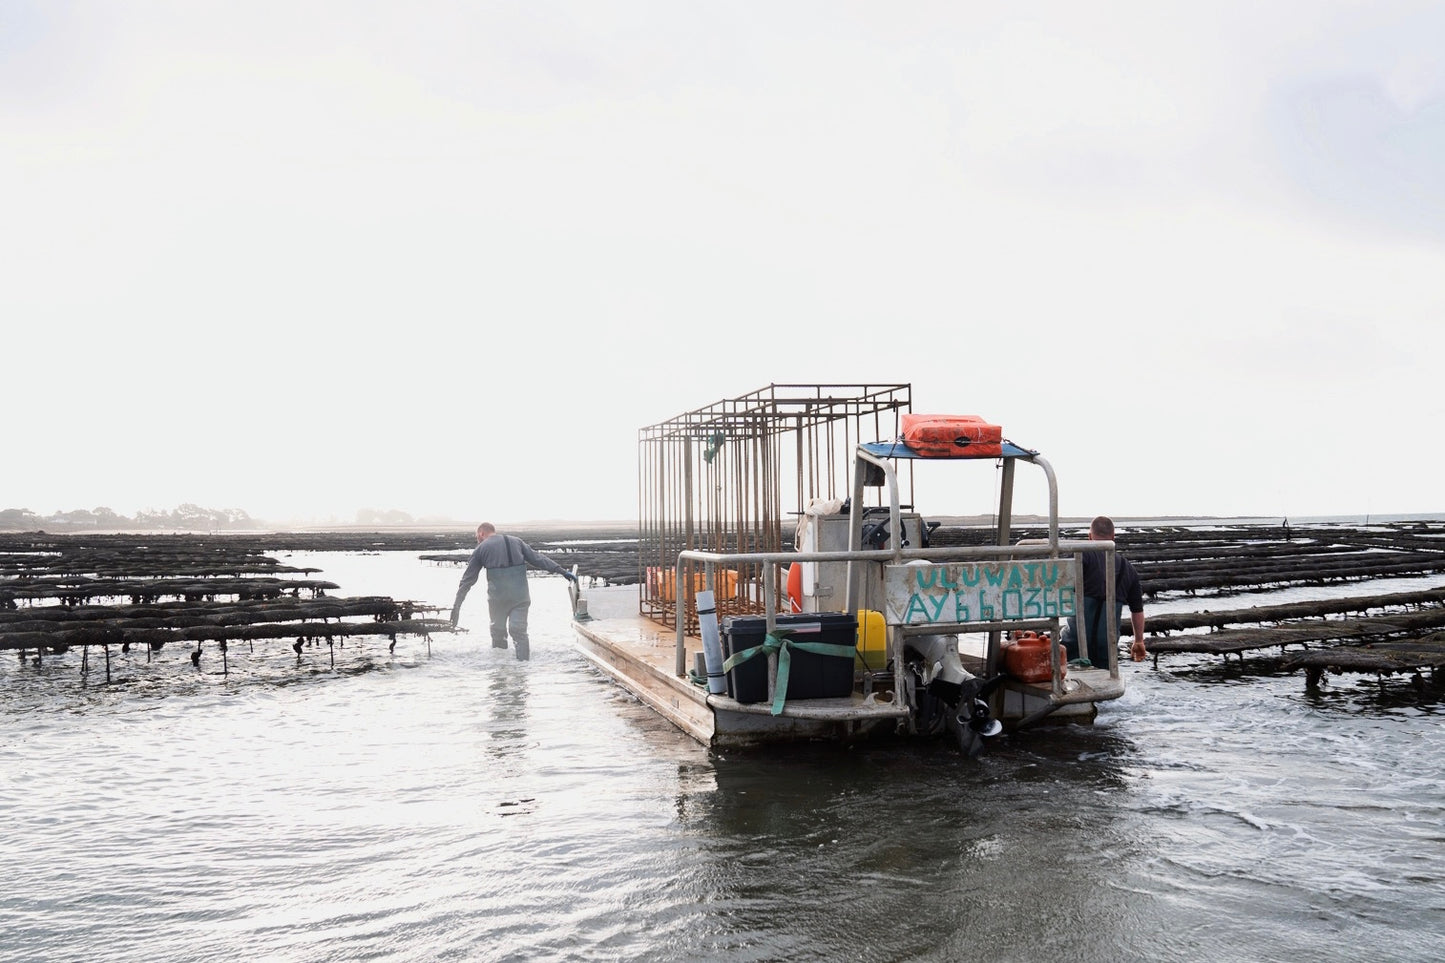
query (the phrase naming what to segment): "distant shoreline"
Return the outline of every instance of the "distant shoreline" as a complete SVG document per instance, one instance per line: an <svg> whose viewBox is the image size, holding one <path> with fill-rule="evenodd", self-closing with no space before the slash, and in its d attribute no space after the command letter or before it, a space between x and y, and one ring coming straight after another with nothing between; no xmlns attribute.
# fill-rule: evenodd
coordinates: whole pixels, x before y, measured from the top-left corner
<svg viewBox="0 0 1445 963"><path fill-rule="evenodd" d="M4 534L77 535L188 535L192 536L333 535L345 536L365 534L439 536L460 535L470 537L476 523L468 522L388 525L364 524L317 524L271 525L262 521L254 527L238 528L134 527L99 528L56 525L0 528ZM1185 515L1113 515L1114 522L1121 527L1184 527L1217 525L1278 526L1287 521L1292 525L1341 525L1406 524L1413 522L1445 522L1445 512L1293 516ZM495 521L500 530L544 534L636 531L636 520L545 520ZM949 526L971 528L994 527L997 515L976 514L972 515L928 515L928 519ZM1048 524L1046 515L1014 514L1013 525L1036 527ZM1060 527L1078 528L1087 526L1093 516L1060 516Z"/></svg>

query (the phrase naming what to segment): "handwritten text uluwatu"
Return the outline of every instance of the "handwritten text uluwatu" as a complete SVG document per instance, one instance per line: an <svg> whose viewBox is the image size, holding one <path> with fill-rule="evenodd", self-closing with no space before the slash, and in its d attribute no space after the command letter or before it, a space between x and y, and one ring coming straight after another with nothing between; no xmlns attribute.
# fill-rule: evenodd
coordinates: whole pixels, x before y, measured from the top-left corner
<svg viewBox="0 0 1445 963"><path fill-rule="evenodd" d="M1045 560L900 566L890 572L890 616L902 624L1001 621L1067 617L1075 614L1075 592L1069 560Z"/></svg>

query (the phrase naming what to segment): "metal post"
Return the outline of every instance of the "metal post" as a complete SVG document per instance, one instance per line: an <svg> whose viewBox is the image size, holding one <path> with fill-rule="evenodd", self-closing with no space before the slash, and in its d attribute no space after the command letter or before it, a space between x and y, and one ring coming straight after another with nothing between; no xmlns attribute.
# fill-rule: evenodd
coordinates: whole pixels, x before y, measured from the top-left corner
<svg viewBox="0 0 1445 963"><path fill-rule="evenodd" d="M1006 546L1010 544L1012 521L1012 509L1015 467L1015 460L1011 458L1004 458L1002 465L1000 483L1000 498L997 525L997 545Z"/></svg>
<svg viewBox="0 0 1445 963"><path fill-rule="evenodd" d="M776 595L775 588L777 576L777 563L769 560L761 567L765 575L764 594L765 622L765 634L773 634L776 630ZM778 653L770 651L767 655L768 667L768 676L767 695L770 703L775 699L778 665Z"/></svg>
<svg viewBox="0 0 1445 963"><path fill-rule="evenodd" d="M1015 471L1015 459L1006 457L1002 462L1000 481L999 504L996 533L996 544L1002 547L1008 547L1011 540L1013 495ZM999 673L1002 662L1002 632L996 628L988 632L985 659L985 673L989 678ZM994 697L994 707L996 715L1002 708L1002 693L1000 689Z"/></svg>
<svg viewBox="0 0 1445 963"><path fill-rule="evenodd" d="M1109 643L1108 667L1110 671L1110 677L1115 679L1119 677L1118 655L1119 629L1116 596L1116 542L1110 541L1104 555L1104 574L1106 593L1105 599L1106 609L1105 630Z"/></svg>
<svg viewBox="0 0 1445 963"><path fill-rule="evenodd" d="M1075 598L1075 637L1078 654L1077 658L1088 658L1088 633L1089 629L1086 623L1083 591L1083 553L1079 552L1074 555L1074 584L1080 588Z"/></svg>

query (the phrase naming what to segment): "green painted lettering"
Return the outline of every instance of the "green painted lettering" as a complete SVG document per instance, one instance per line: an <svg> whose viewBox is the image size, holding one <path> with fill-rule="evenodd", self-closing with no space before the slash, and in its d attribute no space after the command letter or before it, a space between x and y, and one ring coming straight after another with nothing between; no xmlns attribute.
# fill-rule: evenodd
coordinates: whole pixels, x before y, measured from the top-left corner
<svg viewBox="0 0 1445 963"><path fill-rule="evenodd" d="M1040 617L1043 613L1043 607L1039 600L1041 590L1037 588L1029 589L1024 601L1023 610L1025 617L1034 618Z"/></svg>
<svg viewBox="0 0 1445 963"><path fill-rule="evenodd" d="M910 596L903 620L905 624L911 624L917 621L929 621L927 609L924 598L915 593ZM921 618L914 617L921 616Z"/></svg>

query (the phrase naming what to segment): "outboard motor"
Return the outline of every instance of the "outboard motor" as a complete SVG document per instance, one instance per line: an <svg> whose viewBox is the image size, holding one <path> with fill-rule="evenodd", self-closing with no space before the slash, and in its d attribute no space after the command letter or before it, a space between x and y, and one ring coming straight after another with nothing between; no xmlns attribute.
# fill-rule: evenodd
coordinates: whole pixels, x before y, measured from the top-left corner
<svg viewBox="0 0 1445 963"><path fill-rule="evenodd" d="M986 680L976 676L964 669L958 655L957 635L910 636L906 644L916 658L908 661L919 682L916 711L920 730L933 734L946 730L954 734L960 750L971 757L982 751L982 738L996 735L1003 730L1002 724L991 716L986 697L1004 679L1002 675Z"/></svg>

